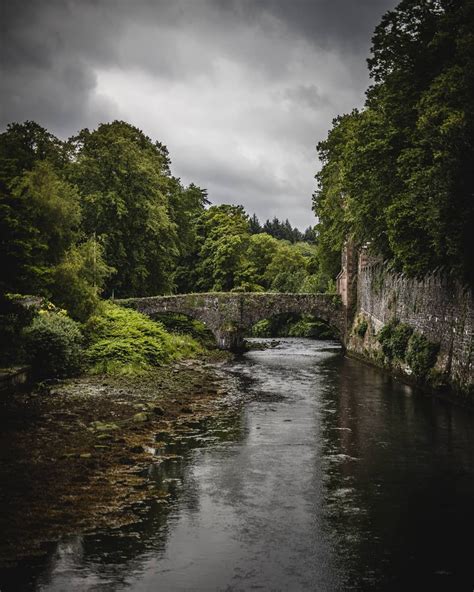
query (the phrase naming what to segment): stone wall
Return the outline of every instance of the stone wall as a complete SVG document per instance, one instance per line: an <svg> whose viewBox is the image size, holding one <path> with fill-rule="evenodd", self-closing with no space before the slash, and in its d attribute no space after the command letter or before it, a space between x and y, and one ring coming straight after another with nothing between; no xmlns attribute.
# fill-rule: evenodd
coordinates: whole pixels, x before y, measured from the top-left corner
<svg viewBox="0 0 474 592"><path fill-rule="evenodd" d="M434 369L438 377L457 391L473 394L474 372L474 347L473 343L474 321L474 308L472 292L449 276L441 273L436 273L420 279L409 278L401 274L391 273L382 263L372 264L359 264L357 276L357 304L353 330L348 334L346 343L348 350L368 358L380 360L380 345L376 337L381 328L391 320L395 319L408 325L434 343L439 344L439 352ZM357 326L365 320L368 326L366 334L362 336L357 334ZM410 369L402 366L401 370L410 373Z"/></svg>

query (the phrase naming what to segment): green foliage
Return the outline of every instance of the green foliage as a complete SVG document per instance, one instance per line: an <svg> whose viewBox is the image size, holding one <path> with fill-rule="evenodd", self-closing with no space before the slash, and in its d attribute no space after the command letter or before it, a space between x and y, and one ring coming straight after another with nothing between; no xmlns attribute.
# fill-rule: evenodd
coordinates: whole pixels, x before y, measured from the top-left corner
<svg viewBox="0 0 474 592"><path fill-rule="evenodd" d="M81 244L72 246L66 253L62 261L54 269L52 274L53 282L51 289L53 302L66 309L74 319L84 322L92 315L97 308L100 301L99 297L106 280L115 271L106 265L103 256L103 246L93 238Z"/></svg>
<svg viewBox="0 0 474 592"><path fill-rule="evenodd" d="M308 227L303 233L297 228L292 226L288 219L281 221L276 217L271 220L267 219L265 223L262 225L256 215L254 214L249 220L249 230L252 235L263 233L273 237L278 240L283 240L292 243L304 242L313 243L315 242L315 235L314 228Z"/></svg>
<svg viewBox="0 0 474 592"><path fill-rule="evenodd" d="M392 360L394 356L393 347L392 341L395 330L399 322L395 319L392 319L381 328L377 335L377 341L381 344L382 350L384 354L388 360Z"/></svg>
<svg viewBox="0 0 474 592"><path fill-rule="evenodd" d="M138 295L159 294L172 289L172 270L179 254L179 244L176 225L171 217L168 194L173 191L166 148L146 136L138 129L124 122L116 121L110 124L102 124L94 131L84 130L69 142L77 157L69 168L69 178L79 187L83 212L83 226L86 234L101 237L104 245L106 263L117 270L112 282L107 285L108 290L114 289L117 295Z"/></svg>
<svg viewBox="0 0 474 592"><path fill-rule="evenodd" d="M249 285L254 285L256 289L250 291L258 291L271 287L266 274L267 269L279 248L279 241L264 232L258 234L253 234L249 239L248 244L239 273L239 277L241 285L245 283Z"/></svg>
<svg viewBox="0 0 474 592"><path fill-rule="evenodd" d="M11 180L0 194L0 255L2 262L0 274L0 291L7 292L47 293L51 282L51 270L61 259L64 253L77 238L81 216L76 190L59 176L48 161L38 161L30 170Z"/></svg>
<svg viewBox="0 0 474 592"><path fill-rule="evenodd" d="M354 333L359 337L362 339L364 338L368 328L368 324L367 320L363 319L359 319L355 327L354 328Z"/></svg>
<svg viewBox="0 0 474 592"><path fill-rule="evenodd" d="M439 348L439 345L431 342L423 335L413 330L413 328L396 320L392 320L383 327L379 332L377 336L379 342L386 360L390 363L396 361L408 364L415 377L421 379L425 378L429 370L434 366Z"/></svg>
<svg viewBox="0 0 474 592"><path fill-rule="evenodd" d="M174 313L172 314L160 314L155 316L154 319L163 325L168 332L181 335L189 335L207 348L215 348L215 339L211 331L207 328L205 324L198 320L190 318L181 314Z"/></svg>
<svg viewBox="0 0 474 592"><path fill-rule="evenodd" d="M27 121L23 123L12 123L8 125L6 131L0 134L0 186L3 190L15 178L21 176L23 172L32 170L38 161L46 161L52 164L55 169L60 169L66 160L66 152L63 143L57 138L35 122Z"/></svg>
<svg viewBox="0 0 474 592"><path fill-rule="evenodd" d="M250 239L248 221L247 216L241 206L220 205L222 206L213 206L203 213L199 222L200 247L198 263L196 269L196 284L203 291L213 290L218 291L227 291L238 285L238 275L243 266L243 259Z"/></svg>
<svg viewBox="0 0 474 592"><path fill-rule="evenodd" d="M197 355L201 350L199 344L189 336L181 335L170 335L162 325L135 311L117 306L111 303L104 303L99 313L90 318L86 326L86 334L89 344L86 354L93 373L133 374L146 372L157 366L175 359Z"/></svg>
<svg viewBox="0 0 474 592"><path fill-rule="evenodd" d="M255 291L274 290L290 292L324 291L329 280L317 263L314 231L309 227L305 233L275 218L262 226L255 215L250 219L241 206L221 205L208 208L207 192L193 184L186 188L170 171L170 161L166 147L152 140L135 127L120 120L91 130L85 129L66 142L62 142L33 122L10 125L0 137L0 292L26 292L44 295L69 311L73 318L85 322L94 312L102 293L118 296L144 296L170 292L217 291Z"/></svg>
<svg viewBox="0 0 474 592"><path fill-rule="evenodd" d="M311 318L304 317L289 327L288 334L289 337L302 337L325 340L326 339L334 339L336 336L333 330L324 322L317 320L311 320Z"/></svg>
<svg viewBox="0 0 474 592"><path fill-rule="evenodd" d="M424 274L439 266L452 268L470 282L474 281L472 227L474 220L474 174L473 170L474 148L471 140L474 134L474 54L473 50L474 6L470 0L455 2L415 0L405 0L385 15L375 32L369 65L374 84L368 91L365 109L337 118L326 140L317 145L323 166L318 176L318 190L314 197L314 209L318 218L317 241L322 269L337 274L339 251L345 236L353 236L357 245L368 243L371 250L393 261L395 268L413 276Z"/></svg>
<svg viewBox="0 0 474 592"><path fill-rule="evenodd" d="M302 337L318 339L335 339L335 332L324 322L309 315L300 315L289 313L275 316L258 322L252 327L251 334L254 337Z"/></svg>
<svg viewBox="0 0 474 592"><path fill-rule="evenodd" d="M264 277L269 284L272 291L283 292L298 292L306 276L305 263L305 258L298 249L287 244L283 243L279 247L266 269Z"/></svg>
<svg viewBox="0 0 474 592"><path fill-rule="evenodd" d="M418 333L413 333L408 342L408 347L406 353L406 361L416 377L423 379L434 366L439 348L439 346L429 341L425 336Z"/></svg>
<svg viewBox="0 0 474 592"><path fill-rule="evenodd" d="M35 311L33 307L27 307L22 304L22 298L18 296L7 294L8 295L0 294L0 366L6 366L22 362L25 356L24 343L22 336L23 329L27 327L32 321L35 315Z"/></svg>
<svg viewBox="0 0 474 592"><path fill-rule="evenodd" d="M24 335L27 360L30 364L34 376L47 378L54 377L62 377L72 375L80 371L83 362L82 335L78 324L61 312L50 312L42 310L24 331Z"/></svg>
<svg viewBox="0 0 474 592"><path fill-rule="evenodd" d="M272 337L272 327L271 323L269 319L264 319L254 324L251 330L251 337Z"/></svg>
<svg viewBox="0 0 474 592"><path fill-rule="evenodd" d="M378 340L382 347L382 351L389 361L396 360L403 361L405 360L407 348L410 337L413 333L413 329L409 326L394 319L385 325L379 332L377 336Z"/></svg>
<svg viewBox="0 0 474 592"><path fill-rule="evenodd" d="M391 342L391 346L393 357L400 360L404 360L406 356L407 349L408 343L410 338L413 333L413 329L408 325L402 323L398 323L394 329Z"/></svg>

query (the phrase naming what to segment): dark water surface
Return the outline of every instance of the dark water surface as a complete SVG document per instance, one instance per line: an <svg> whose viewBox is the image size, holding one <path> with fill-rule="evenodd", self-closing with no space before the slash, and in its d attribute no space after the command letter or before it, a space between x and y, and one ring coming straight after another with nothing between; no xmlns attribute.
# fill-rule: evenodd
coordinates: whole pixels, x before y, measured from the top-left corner
<svg viewBox="0 0 474 592"><path fill-rule="evenodd" d="M471 412L425 396L376 369L344 357L336 344L291 338L274 349L250 353L227 366L238 387L234 398L245 400L241 406L231 406L226 416L196 427L184 440L169 446L183 457L152 466L149 475L172 493L168 505L152 501L143 507L142 521L133 527L63 540L52 546L47 558L30 562L11 573L3 590L80 591L134 590L139 591L218 590L222 591L277 590L345 591L460 590L472 591L474 583L474 418Z"/></svg>

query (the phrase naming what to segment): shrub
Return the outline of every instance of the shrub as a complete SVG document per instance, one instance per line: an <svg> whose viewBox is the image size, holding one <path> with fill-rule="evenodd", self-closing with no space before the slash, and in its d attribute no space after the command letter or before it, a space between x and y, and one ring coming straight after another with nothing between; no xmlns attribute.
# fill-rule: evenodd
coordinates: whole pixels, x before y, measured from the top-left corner
<svg viewBox="0 0 474 592"><path fill-rule="evenodd" d="M397 358L399 360L405 360L405 357L409 340L413 333L413 329L408 325L402 323L398 323L394 329L391 340L392 344L391 343L393 357Z"/></svg>
<svg viewBox="0 0 474 592"><path fill-rule="evenodd" d="M251 330L251 335L254 337L272 337L272 327L270 321L265 319L260 321L254 324Z"/></svg>
<svg viewBox="0 0 474 592"><path fill-rule="evenodd" d="M363 339L367 331L368 327L368 322L364 319L359 319L358 323L357 324L354 329L355 334L361 338L362 339Z"/></svg>
<svg viewBox="0 0 474 592"><path fill-rule="evenodd" d="M167 314L158 314L153 317L155 321L157 321L163 325L167 332L174 334L186 335L190 336L206 347L211 348L215 347L215 339L212 333L203 322L186 316L186 315L175 313L169 313Z"/></svg>
<svg viewBox="0 0 474 592"><path fill-rule="evenodd" d="M86 242L72 247L66 252L62 260L54 269L52 275L53 282L51 288L53 300L61 306L67 309L72 318L84 323L96 310L100 302L99 295L106 280L113 272L113 268L107 266L104 260L102 245L93 238Z"/></svg>
<svg viewBox="0 0 474 592"><path fill-rule="evenodd" d="M439 348L439 345L431 342L423 335L417 333L413 333L408 342L408 346L406 356L406 361L417 378L425 378L430 369L434 366Z"/></svg>
<svg viewBox="0 0 474 592"><path fill-rule="evenodd" d="M288 336L293 337L303 337L317 339L333 339L335 336L331 328L324 322L316 320L310 320L306 318L302 318L302 319L289 326Z"/></svg>
<svg viewBox="0 0 474 592"><path fill-rule="evenodd" d="M202 351L201 347L191 336L171 335L164 329L163 325L133 310L120 307L111 303L103 303L99 314L91 317L86 326L86 333L89 344L87 351L87 359L91 366L91 371L97 373L124 374L134 374L146 372L157 366L175 359L193 356Z"/></svg>
<svg viewBox="0 0 474 592"><path fill-rule="evenodd" d="M335 335L332 329L325 323L309 315L304 315L300 318L299 316L292 313L278 315L258 322L252 327L251 335L255 337L304 337L318 339L334 339Z"/></svg>
<svg viewBox="0 0 474 592"><path fill-rule="evenodd" d="M396 359L403 362L405 360L408 343L410 337L413 333L413 329L409 326L396 320L392 320L384 326L377 335L377 338L382 347L382 350L386 357L390 360Z"/></svg>
<svg viewBox="0 0 474 592"><path fill-rule="evenodd" d="M0 295L0 365L7 365L23 362L25 354L24 347L23 331L32 321L36 313L34 306L25 306L23 302L24 297L17 295Z"/></svg>
<svg viewBox="0 0 474 592"><path fill-rule="evenodd" d="M78 324L63 313L43 311L43 310L23 332L25 343L27 361L31 364L33 376L38 377L62 377L75 374L81 369L83 358L82 342L83 338Z"/></svg>
<svg viewBox="0 0 474 592"><path fill-rule="evenodd" d="M390 360L393 358L393 354L392 339L398 321L392 320L382 327L382 329L377 333L377 338L382 347L382 350L385 356Z"/></svg>

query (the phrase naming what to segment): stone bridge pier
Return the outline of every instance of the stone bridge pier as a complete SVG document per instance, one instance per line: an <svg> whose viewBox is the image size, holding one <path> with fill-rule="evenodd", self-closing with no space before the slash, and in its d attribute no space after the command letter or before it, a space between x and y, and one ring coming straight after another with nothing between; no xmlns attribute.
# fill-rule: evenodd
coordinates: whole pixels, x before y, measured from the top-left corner
<svg viewBox="0 0 474 592"><path fill-rule="evenodd" d="M177 295L136 298L115 301L119 304L133 308L142 313L152 316L165 313L174 313L183 314L203 322L213 333L219 348L238 352L244 349L244 334L258 321L283 313L310 314L328 323L337 332L343 344L346 331L346 319L345 310L336 294L299 294L277 293L200 293L196 294L181 294Z"/></svg>

